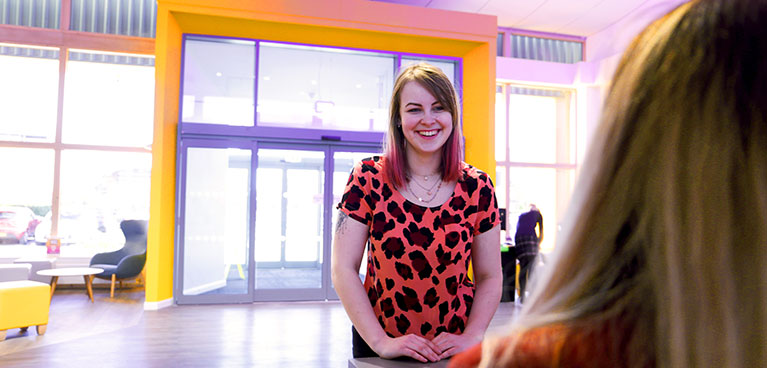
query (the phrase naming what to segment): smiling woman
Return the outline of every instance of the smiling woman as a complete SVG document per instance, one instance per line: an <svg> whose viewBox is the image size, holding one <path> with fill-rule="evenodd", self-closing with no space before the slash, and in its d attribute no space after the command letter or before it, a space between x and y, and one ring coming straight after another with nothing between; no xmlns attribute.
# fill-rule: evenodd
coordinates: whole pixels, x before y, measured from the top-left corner
<svg viewBox="0 0 767 368"><path fill-rule="evenodd" d="M461 133L457 99L454 87L441 70L429 64L419 63L405 68L395 82L390 111L390 118L385 155L361 160L353 169L338 207L340 211L333 246L333 279L336 290L354 326L352 330L354 357L411 358L422 362L442 360L480 341L499 303L501 287L498 208L492 182L487 174L461 161ZM356 273L367 249L367 272L362 285ZM470 260L475 268L473 281L468 275Z"/></svg>

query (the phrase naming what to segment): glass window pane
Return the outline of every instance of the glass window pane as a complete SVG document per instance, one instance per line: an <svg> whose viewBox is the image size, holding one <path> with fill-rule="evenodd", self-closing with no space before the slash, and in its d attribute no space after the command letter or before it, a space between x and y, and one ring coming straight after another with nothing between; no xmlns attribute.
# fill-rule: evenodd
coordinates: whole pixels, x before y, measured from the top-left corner
<svg viewBox="0 0 767 368"><path fill-rule="evenodd" d="M258 126L270 126L383 132L387 129L389 100L393 86L395 57L390 55L338 49L261 42L259 54L258 109Z"/></svg>
<svg viewBox="0 0 767 368"><path fill-rule="evenodd" d="M52 142L55 137L57 114L59 75L59 49L48 49L20 47L13 47L0 45L0 91L0 140L40 142Z"/></svg>
<svg viewBox="0 0 767 368"><path fill-rule="evenodd" d="M251 150L212 148L188 148L186 159L186 182L184 224L183 295L210 294L248 294L248 252L249 236L248 232Z"/></svg>
<svg viewBox="0 0 767 368"><path fill-rule="evenodd" d="M34 240L35 231L40 222L51 207L53 179L54 151L49 149L0 148L0 159L5 174L0 182L0 209L6 213L5 220L0 217L0 243L18 243L25 244L29 241ZM0 251L0 257L5 256L13 257L18 250L3 247ZM9 213L13 213L14 220L8 219Z"/></svg>
<svg viewBox="0 0 767 368"><path fill-rule="evenodd" d="M506 138L507 137L506 130L506 110L507 112L505 94L501 86L496 86L495 103L495 157L497 161L507 161L506 154L507 145Z"/></svg>
<svg viewBox="0 0 767 368"><path fill-rule="evenodd" d="M570 118L571 111L570 104L571 93L565 91L543 90L511 87L510 99L508 108L509 120L509 136L510 161L515 162L558 164L569 164L574 163L574 144L575 134L571 133Z"/></svg>
<svg viewBox="0 0 767 368"><path fill-rule="evenodd" d="M529 210L531 204L536 204L544 218L544 238L540 249L553 249L555 231L556 195L556 169L525 168L510 168L509 204L508 215L512 229L516 229L516 225L519 215ZM514 237L513 230L510 236Z"/></svg>
<svg viewBox="0 0 767 368"><path fill-rule="evenodd" d="M495 179L493 182L495 186L495 190L498 203L499 207L506 208L507 204L506 202L508 190L506 183L506 166L497 166Z"/></svg>
<svg viewBox="0 0 767 368"><path fill-rule="evenodd" d="M57 234L62 240L62 254L73 255L73 253L87 256L97 252L118 249L124 245L124 237L119 225L122 220L131 219L140 219L147 220L149 216L149 202L151 157L151 153L115 152L80 150L63 150L61 158L60 203Z"/></svg>
<svg viewBox="0 0 767 368"><path fill-rule="evenodd" d="M556 153L556 102L553 97L547 97L511 94L508 112L509 116L509 138L510 160L518 162L555 163Z"/></svg>
<svg viewBox="0 0 767 368"><path fill-rule="evenodd" d="M496 166L496 174L494 182L496 195L499 207L502 208L507 208L506 198L507 198L506 171L506 166ZM507 218L507 229L512 229L509 225L512 223L508 221L508 215ZM507 234L503 233L501 239L506 239ZM511 233L513 236L513 231Z"/></svg>
<svg viewBox="0 0 767 368"><path fill-rule="evenodd" d="M413 57L402 57L401 64L401 70L408 66L421 62L425 62L440 68L457 90L458 89L456 83L456 73L455 71L456 67L456 63L452 61L448 61L443 59L433 59Z"/></svg>
<svg viewBox="0 0 767 368"><path fill-rule="evenodd" d="M240 126L254 126L254 96L255 42L251 41L215 39L209 38L187 38L184 47L184 57L182 115L182 122L188 122Z"/></svg>
<svg viewBox="0 0 767 368"><path fill-rule="evenodd" d="M268 180L257 180L256 192L257 192L256 236L255 258L256 262L279 262L281 258L282 226L281 217L270 215L270 211L282 207L282 192L283 184L282 169L278 168L263 167L259 167L257 171L257 178L268 178Z"/></svg>
<svg viewBox="0 0 767 368"><path fill-rule="evenodd" d="M496 49L497 51L496 56L504 56L503 53L503 43L505 33L500 32L497 34L496 45Z"/></svg>
<svg viewBox="0 0 767 368"><path fill-rule="evenodd" d="M531 204L536 204L544 218L544 237L541 250L547 252L553 250L561 220L572 193L574 173L574 169L524 168L510 168L509 203L508 215L512 231L511 235L513 239L513 230L516 226L516 222L520 214L529 210Z"/></svg>
<svg viewBox="0 0 767 368"><path fill-rule="evenodd" d="M258 149L256 231L256 289L275 289L322 288L323 243L324 152L312 151L275 149Z"/></svg>
<svg viewBox="0 0 767 368"><path fill-rule="evenodd" d="M149 57L99 54L80 52L70 52L70 58L67 64L66 74L62 137L63 143L121 146L149 146L152 142L154 107L154 76L153 58Z"/></svg>

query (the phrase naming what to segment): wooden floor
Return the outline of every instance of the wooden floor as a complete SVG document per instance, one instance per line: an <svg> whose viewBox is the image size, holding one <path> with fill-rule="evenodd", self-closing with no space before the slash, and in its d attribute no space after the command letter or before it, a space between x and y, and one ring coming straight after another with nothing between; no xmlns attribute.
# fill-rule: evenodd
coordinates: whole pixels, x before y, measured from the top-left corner
<svg viewBox="0 0 767 368"><path fill-rule="evenodd" d="M82 289L57 289L51 304L49 322L46 334L38 337L33 327L23 334L19 329L10 330L5 341L0 342L0 366L5 367L201 367L333 367L346 368L351 357L351 324L339 302L304 302L185 306L175 306L156 311L143 311L144 292L138 289L116 293L115 299L109 299L109 290L94 289L95 303L91 303ZM491 324L489 333L500 333L521 307L513 303L502 303Z"/></svg>

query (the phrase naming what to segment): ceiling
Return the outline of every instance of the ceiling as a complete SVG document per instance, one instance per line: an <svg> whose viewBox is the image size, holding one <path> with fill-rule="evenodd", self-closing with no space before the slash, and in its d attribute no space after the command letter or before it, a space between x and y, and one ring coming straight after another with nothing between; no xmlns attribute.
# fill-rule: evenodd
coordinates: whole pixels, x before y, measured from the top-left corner
<svg viewBox="0 0 767 368"><path fill-rule="evenodd" d="M626 17L652 7L661 6L670 9L687 0L372 0L384 2L431 8L483 14L496 15L498 19L498 26L543 32L586 37L595 34Z"/></svg>

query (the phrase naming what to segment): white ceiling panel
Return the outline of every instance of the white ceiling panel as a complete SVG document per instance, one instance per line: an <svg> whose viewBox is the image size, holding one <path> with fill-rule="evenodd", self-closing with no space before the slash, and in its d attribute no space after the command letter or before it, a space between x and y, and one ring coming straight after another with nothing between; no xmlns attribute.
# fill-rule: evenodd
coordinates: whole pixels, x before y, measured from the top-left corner
<svg viewBox="0 0 767 368"><path fill-rule="evenodd" d="M432 1L430 0L373 0L376 1L399 4L408 5L421 7L425 7Z"/></svg>
<svg viewBox="0 0 767 368"><path fill-rule="evenodd" d="M466 12L474 13L478 13L483 6L488 0L431 0L426 7L447 10Z"/></svg>
<svg viewBox="0 0 767 368"><path fill-rule="evenodd" d="M650 10L654 11L658 8L662 8L661 13L669 11L686 0L644 0L642 1L634 0L625 2L619 1L607 1L591 12L587 12L583 16L567 25L564 25L562 29L572 32L580 32L581 34L590 35L598 32L608 27L612 24L627 17L643 17L644 13ZM604 19L609 19L612 18L612 22L605 22Z"/></svg>
<svg viewBox="0 0 767 368"><path fill-rule="evenodd" d="M529 15L514 25L515 28L527 29L558 33L562 33L561 30L566 28L567 25L589 13L600 12L600 7L612 1L606 0L582 0L578 1L560 0L548 0ZM594 19L595 26L601 28L606 24L610 24L613 20L611 16L601 16ZM614 1L611 2L631 3L635 7L637 2L641 2L646 0L628 0Z"/></svg>
<svg viewBox="0 0 767 368"><path fill-rule="evenodd" d="M503 27L514 27L518 23L534 12L538 8L548 0L489 0L485 6L479 12L483 14L496 15L498 19L498 26Z"/></svg>
<svg viewBox="0 0 767 368"><path fill-rule="evenodd" d="M385 2L411 5L439 9L494 15L498 17L498 26L578 36L590 36L608 27L633 13L650 7L663 6L669 9L688 0L370 0Z"/></svg>

